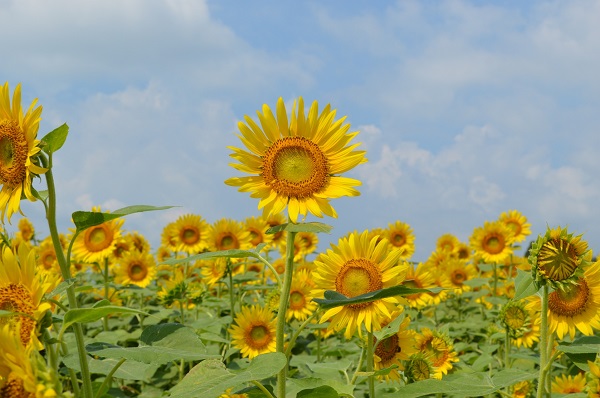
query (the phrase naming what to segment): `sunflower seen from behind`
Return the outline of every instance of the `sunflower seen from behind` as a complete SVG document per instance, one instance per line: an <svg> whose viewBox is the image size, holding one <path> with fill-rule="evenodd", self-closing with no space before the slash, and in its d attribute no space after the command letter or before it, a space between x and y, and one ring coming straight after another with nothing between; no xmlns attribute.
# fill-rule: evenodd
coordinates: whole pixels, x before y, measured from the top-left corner
<svg viewBox="0 0 600 398"><path fill-rule="evenodd" d="M304 217L309 213L319 217L323 216L338 217L329 200L345 196L358 196L359 192L354 188L362 184L359 180L341 176L361 163L366 162L364 151L355 150L360 144L350 143L359 132L349 132L350 125L345 122L345 117L336 120L336 111L328 104L319 112L318 102L314 101L306 115L302 96L293 105L289 120L283 98L278 98L275 115L269 106L264 104L261 112L257 112L259 124L247 115L238 125L241 135L238 136L246 148L227 147L234 152L230 156L239 162L230 164L234 169L250 175L243 177L234 177L225 181L226 185L235 186L242 192L250 192L251 197L260 199L258 206L265 216L283 211L287 208L288 218L295 223L300 215Z"/></svg>
<svg viewBox="0 0 600 398"><path fill-rule="evenodd" d="M314 262L317 268L313 271L313 277L316 287L313 292L315 298L323 298L325 290L331 290L340 293L349 298L401 284L404 280L408 267L406 263L398 264L398 260L402 254L402 250L392 247L386 239L381 240L376 236L369 239L369 232L365 231L360 234L356 232L352 233L348 237L342 238L325 253L321 253ZM331 321L330 327L337 331L346 328L344 335L348 340L357 330L361 336L363 325L367 331L379 330L382 323L388 320L400 301L395 297L389 297L370 302L346 305L333 308L326 311L321 318L321 322Z"/></svg>
<svg viewBox="0 0 600 398"><path fill-rule="evenodd" d="M240 350L242 356L251 359L261 354L276 351L276 338L275 334L276 328L276 321L270 309L258 306L244 306L239 313L235 316L234 323L230 326L229 331L232 338L232 345Z"/></svg>
<svg viewBox="0 0 600 398"><path fill-rule="evenodd" d="M48 170L40 166L36 155L40 152L40 140L36 140L42 111L41 105L36 107L37 99L33 100L28 110L24 112L21 103L21 84L16 85L11 102L8 81L0 89L0 211L2 222L7 218L9 222L14 213L21 212L20 207L21 196L25 196L30 201L36 200L32 192L32 179L44 173Z"/></svg>

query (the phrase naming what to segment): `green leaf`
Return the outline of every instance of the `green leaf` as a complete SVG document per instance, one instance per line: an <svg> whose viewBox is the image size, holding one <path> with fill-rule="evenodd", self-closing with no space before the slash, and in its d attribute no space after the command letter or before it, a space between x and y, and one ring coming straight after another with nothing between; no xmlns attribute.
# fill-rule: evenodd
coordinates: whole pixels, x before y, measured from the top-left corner
<svg viewBox="0 0 600 398"><path fill-rule="evenodd" d="M31 189L33 196L38 199L45 202L48 197L48 192L47 190L37 191L32 185Z"/></svg>
<svg viewBox="0 0 600 398"><path fill-rule="evenodd" d="M183 258L177 259L170 259L163 262L160 264L174 265L182 263L190 262L194 262L200 260L204 260L222 257L229 258L246 258L250 257L254 258L258 258L260 253L255 250L251 250L231 249L229 250L220 251L212 252L207 252L194 255Z"/></svg>
<svg viewBox="0 0 600 398"><path fill-rule="evenodd" d="M316 389L323 386L328 386L336 390L338 396L341 395L353 396L354 385L350 385L335 379L326 379L309 377L299 379L293 378L288 379L288 390L286 395L294 397L301 391Z"/></svg>
<svg viewBox="0 0 600 398"><path fill-rule="evenodd" d="M517 270L518 273L515 279L515 295L513 300L516 301L523 299L536 293L538 289L535 284L530 272L526 272L521 270Z"/></svg>
<svg viewBox="0 0 600 398"><path fill-rule="evenodd" d="M402 315L397 316L394 320L387 325L381 329L373 332L374 337L379 341L383 340L392 336L398 333L399 328L405 317L403 313Z"/></svg>
<svg viewBox="0 0 600 398"><path fill-rule="evenodd" d="M600 353L600 336L581 336L569 344L565 343L558 345L557 349L563 352L568 353L582 354L593 353L595 354Z"/></svg>
<svg viewBox="0 0 600 398"><path fill-rule="evenodd" d="M324 385L319 387L311 389L306 389L299 392L296 396L298 398L338 398L339 396L338 392L334 388Z"/></svg>
<svg viewBox="0 0 600 398"><path fill-rule="evenodd" d="M158 364L147 364L135 361L125 361L117 370L114 375L114 377L129 380L138 380L149 381L160 365ZM97 374L108 375L110 372L119 361L118 359L96 359L88 357L88 362L90 373ZM72 353L61 359L67 367L79 371L81 370L78 356L76 353Z"/></svg>
<svg viewBox="0 0 600 398"><path fill-rule="evenodd" d="M65 313L63 320L63 329L65 329L77 322L84 323L94 322L108 315L118 313L141 314L150 315L142 311L125 307L106 305L105 300L104 299L91 308L83 308L71 309Z"/></svg>
<svg viewBox="0 0 600 398"><path fill-rule="evenodd" d="M47 153L47 154L51 154L59 150L63 145L66 140L68 134L69 128L67 124L65 123L50 132L43 137L41 141L43 151Z"/></svg>
<svg viewBox="0 0 600 398"><path fill-rule="evenodd" d="M76 282L76 278L71 278L62 282L51 292L45 295L46 298L51 298L58 295L62 294L65 291Z"/></svg>
<svg viewBox="0 0 600 398"><path fill-rule="evenodd" d="M93 226L99 225L103 223L117 218L136 213L150 211L170 209L174 206L162 206L160 207L144 205L135 205L122 208L110 213L83 211L77 211L72 214L72 219L78 231L82 231Z"/></svg>
<svg viewBox="0 0 600 398"><path fill-rule="evenodd" d="M293 232L306 232L321 233L325 233L329 234L333 228L332 226L325 224L317 222L311 222L307 223L288 223L277 225L268 229L266 232L268 234L274 234L278 232L284 231Z"/></svg>
<svg viewBox="0 0 600 398"><path fill-rule="evenodd" d="M218 398L226 389L245 383L256 380L261 380L276 375L286 364L286 356L282 353L268 353L257 356L252 360L247 368L237 371L228 370L220 360L209 359L199 363L174 387L170 390L171 398L194 398L198 397L207 398Z"/></svg>
<svg viewBox="0 0 600 398"><path fill-rule="evenodd" d="M363 303L394 296L401 296L424 292L433 292L433 289L411 288L402 285L399 285L363 294L352 298L348 298L339 292L329 290L325 291L323 299L313 298L313 301L317 302L323 310L345 305Z"/></svg>

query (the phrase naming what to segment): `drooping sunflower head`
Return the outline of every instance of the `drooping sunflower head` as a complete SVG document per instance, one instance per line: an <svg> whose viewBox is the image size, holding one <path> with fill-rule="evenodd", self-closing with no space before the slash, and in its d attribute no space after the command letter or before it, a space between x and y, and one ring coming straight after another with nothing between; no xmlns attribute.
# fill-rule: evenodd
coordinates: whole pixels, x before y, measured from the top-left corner
<svg viewBox="0 0 600 398"><path fill-rule="evenodd" d="M509 210L508 212L504 212L499 216L499 221L505 224L512 231L513 237L514 242L521 242L525 240L525 238L531 234L531 224L527 222L527 218L518 211L516 210Z"/></svg>
<svg viewBox="0 0 600 398"><path fill-rule="evenodd" d="M120 260L117 266L113 268L115 275L115 282L124 285L136 285L140 287L146 287L155 279L157 270L154 258L151 253L144 253L134 250L124 255Z"/></svg>
<svg viewBox="0 0 600 398"><path fill-rule="evenodd" d="M402 250L401 259L409 259L415 251L415 236L412 229L409 224L399 221L395 221L397 222L388 224L388 228L383 230L383 235L381 236L388 240L392 246Z"/></svg>
<svg viewBox="0 0 600 398"><path fill-rule="evenodd" d="M29 201L35 201L31 187L33 177L46 173L47 169L40 167L37 155L40 151L40 141L36 139L42 112L42 106L35 107L37 99L33 101L25 114L21 105L21 84L16 86L11 103L8 81L0 89L0 210L2 223L7 216L9 222L12 215L20 210L20 201L23 194Z"/></svg>
<svg viewBox="0 0 600 398"><path fill-rule="evenodd" d="M582 240L581 235L575 236L571 233L568 233L567 229L560 226L551 230L548 226L546 233L538 238L532 245L528 259L530 264L533 277L537 284L549 283L555 288L561 288L561 286L574 282L582 275L584 267L590 262L591 254L586 241Z"/></svg>
<svg viewBox="0 0 600 398"><path fill-rule="evenodd" d="M360 181L340 176L365 161L364 152L355 150L358 145L349 143L359 132L348 133L350 125L345 122L345 117L335 120L336 112L328 105L319 113L317 100L313 102L306 116L302 97L292 105L291 119L289 120L283 99L279 97L275 116L268 105L263 105L262 112L257 112L260 125L248 116L244 117L245 123L239 121L240 139L246 148L229 147L233 152L230 156L241 163L231 163L235 169L251 175L246 177L234 177L225 181L226 185L237 186L241 192L251 192L251 196L260 199L258 208L263 210L265 216L283 211L287 207L289 217L294 223L301 214L304 218L309 213L319 217L325 216L338 217L328 200L344 196L356 196L360 194L354 187L361 185Z"/></svg>
<svg viewBox="0 0 600 398"><path fill-rule="evenodd" d="M272 313L268 308L264 308L257 306L245 306L235 317L234 322L229 329L232 339L232 345L240 350L242 356L251 359L261 354L269 352L274 352L276 347L276 321Z"/></svg>
<svg viewBox="0 0 600 398"><path fill-rule="evenodd" d="M496 263L503 262L513 252L512 245L514 240L512 231L503 223L499 221L490 222L486 220L483 227L476 228L470 238L470 247L475 251L475 256L480 258L486 263Z"/></svg>

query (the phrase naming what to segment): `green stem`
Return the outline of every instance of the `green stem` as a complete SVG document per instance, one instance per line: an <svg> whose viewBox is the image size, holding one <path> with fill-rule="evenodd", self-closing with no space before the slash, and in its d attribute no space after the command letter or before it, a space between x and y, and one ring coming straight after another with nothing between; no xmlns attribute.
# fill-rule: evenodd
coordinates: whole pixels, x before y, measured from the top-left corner
<svg viewBox="0 0 600 398"><path fill-rule="evenodd" d="M538 346L540 350L540 370L538 382L537 398L544 398L547 392L550 396L550 392L546 390L546 378L548 371L547 365L548 361L548 285L544 283L542 290L541 307L540 342Z"/></svg>
<svg viewBox="0 0 600 398"><path fill-rule="evenodd" d="M369 392L369 397L375 398L375 377L373 373L374 371L374 337L372 331L369 331L367 338L367 369L366 369L369 374L368 378Z"/></svg>
<svg viewBox="0 0 600 398"><path fill-rule="evenodd" d="M258 388L264 393L265 397L270 398L274 398L272 394L265 388L263 384L258 381L254 380L252 380L251 383L255 385Z"/></svg>
<svg viewBox="0 0 600 398"><path fill-rule="evenodd" d="M277 316L276 339L276 351L279 352L285 353L284 340L284 335L286 320L286 315L290 293L293 274L294 248L294 241L296 234L295 232L287 231L286 252L286 265L284 273L284 278L283 285L281 285L281 291L279 304L279 308ZM277 396L281 398L285 398L286 388L286 379L288 367L286 362L286 364L277 376Z"/></svg>
<svg viewBox="0 0 600 398"><path fill-rule="evenodd" d="M290 340L288 344L288 346L285 352L286 356L289 360L293 347L295 344L295 342L300 334L310 322L318 314L318 310L317 310L306 319L298 328L294 333Z"/></svg>
<svg viewBox="0 0 600 398"><path fill-rule="evenodd" d="M505 331L506 331L505 338L505 356L504 367L505 369L509 369L511 367L510 358L511 342L511 338L509 332L509 328L510 327L506 326Z"/></svg>
<svg viewBox="0 0 600 398"><path fill-rule="evenodd" d="M95 396L95 398L100 398L103 390L104 390L111 381L114 374L118 369L126 360L127 359L123 358L119 360L119 361L111 370L102 383Z"/></svg>
<svg viewBox="0 0 600 398"><path fill-rule="evenodd" d="M367 346L363 345L359 358L356 370L351 380L350 385L354 385L357 379L362 368L367 351Z"/></svg>
<svg viewBox="0 0 600 398"><path fill-rule="evenodd" d="M109 279L109 275L108 258L105 258L104 263L104 268L102 272L104 283L104 298L109 301L109 285L108 281ZM105 332L111 330L109 329L108 316L103 317L103 324Z"/></svg>
<svg viewBox="0 0 600 398"><path fill-rule="evenodd" d="M54 181L52 172L51 157L47 160L44 156L40 156L43 166L49 168L45 175L48 191L48 205L46 215L50 233L58 262L60 267L63 279L68 281L71 277L68 259L66 259L60 242L56 219L56 194ZM83 398L93 398L93 392L88 364L88 359L85 347L84 336L82 327L80 323L74 323L73 327L81 370L82 386ZM77 309L78 305L74 287L72 285L67 288L67 296L70 309ZM77 383L76 379L73 384Z"/></svg>
<svg viewBox="0 0 600 398"><path fill-rule="evenodd" d="M227 267L226 267L228 275L229 285L230 310L230 315L233 321L234 318L235 320L235 297L233 283L233 268L232 263L230 258L227 258Z"/></svg>

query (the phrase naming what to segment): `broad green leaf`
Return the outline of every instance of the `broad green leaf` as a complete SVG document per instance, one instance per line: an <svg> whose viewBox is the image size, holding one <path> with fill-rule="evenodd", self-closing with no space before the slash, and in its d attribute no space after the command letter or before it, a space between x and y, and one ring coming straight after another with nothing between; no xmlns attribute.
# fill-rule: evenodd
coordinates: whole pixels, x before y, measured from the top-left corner
<svg viewBox="0 0 600 398"><path fill-rule="evenodd" d="M125 307L106 305L102 302L101 306L97 306L90 308L82 308L72 309L66 312L63 319L63 329L65 329L77 322L84 323L94 322L108 315L117 313L134 314L142 314L149 315L142 311Z"/></svg>
<svg viewBox="0 0 600 398"><path fill-rule="evenodd" d="M399 328L405 317L403 313L402 315L397 316L394 320L387 325L381 329L373 332L374 337L379 341L383 340L394 335L398 332Z"/></svg>
<svg viewBox="0 0 600 398"><path fill-rule="evenodd" d="M309 222L307 223L289 223L281 224L270 228L265 232L268 234L274 234L281 231L296 232L330 233L333 227L329 225L317 222Z"/></svg>
<svg viewBox="0 0 600 398"><path fill-rule="evenodd" d="M48 197L48 192L49 191L45 190L40 191L36 190L32 185L31 189L33 196L38 199L45 202Z"/></svg>
<svg viewBox="0 0 600 398"><path fill-rule="evenodd" d="M51 154L59 150L63 145L66 140L68 134L69 128L67 124L65 123L50 132L43 137L41 141L41 145L44 152Z"/></svg>
<svg viewBox="0 0 600 398"><path fill-rule="evenodd" d="M515 279L515 295L513 300L516 301L523 299L534 294L538 291L530 272L526 272L521 270L517 270L517 275Z"/></svg>
<svg viewBox="0 0 600 398"><path fill-rule="evenodd" d="M160 365L158 364L148 364L135 361L125 361L117 370L114 375L114 377L129 380L138 380L149 381ZM90 373L97 374L108 375L110 372L119 361L118 359L96 359L88 357L88 362ZM67 367L80 372L81 369L77 353L72 353L61 359Z"/></svg>
<svg viewBox="0 0 600 398"><path fill-rule="evenodd" d="M76 278L71 278L69 279L64 281L59 284L52 292L45 295L47 298L51 298L58 295L62 294L65 291L76 282Z"/></svg>
<svg viewBox="0 0 600 398"><path fill-rule="evenodd" d="M250 250L233 249L229 250L220 251L212 252L207 252L194 255L183 258L166 260L160 264L175 265L182 263L193 262L200 260L204 260L223 257L228 258L246 258L250 257L254 258L258 258L260 254L255 250Z"/></svg>
<svg viewBox="0 0 600 398"><path fill-rule="evenodd" d="M299 392L307 390L316 389L323 386L328 386L334 389L340 395L344 395L353 396L354 386L338 380L309 377L298 379L294 378L288 379L288 386L286 396L289 397L296 397Z"/></svg>
<svg viewBox="0 0 600 398"><path fill-rule="evenodd" d="M563 352L568 353L582 354L593 353L595 354L600 353L600 336L581 336L569 344L565 343L558 345L557 349Z"/></svg>
<svg viewBox="0 0 600 398"><path fill-rule="evenodd" d="M149 211L163 210L171 208L174 206L162 206L160 207L144 205L135 205L122 208L110 213L95 212L87 211L77 211L72 214L72 219L78 231L82 231L93 226L99 225L107 221L108 221L131 214Z"/></svg>
<svg viewBox="0 0 600 398"><path fill-rule="evenodd" d="M323 310L345 305L363 303L395 296L401 296L424 292L433 292L433 289L410 288L403 285L399 285L363 294L352 298L348 298L342 294L338 292L330 290L325 291L323 299L313 298L313 301L317 302Z"/></svg>
<svg viewBox="0 0 600 398"><path fill-rule="evenodd" d="M338 392L333 388L325 385L311 389L306 389L299 392L296 396L298 398L338 398L339 396Z"/></svg>
<svg viewBox="0 0 600 398"><path fill-rule="evenodd" d="M257 356L252 360L247 368L237 371L228 370L220 360L209 359L201 362L197 365L174 387L170 391L171 398L195 398L199 397L206 398L218 398L226 389L245 383L256 380L261 380L276 375L286 364L286 356L282 353L268 353Z"/></svg>

